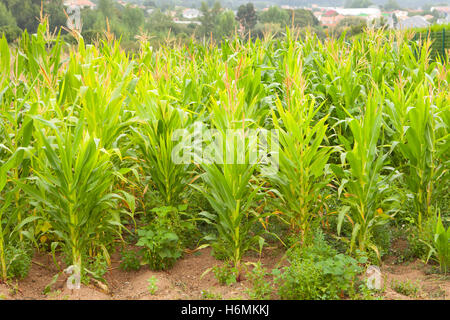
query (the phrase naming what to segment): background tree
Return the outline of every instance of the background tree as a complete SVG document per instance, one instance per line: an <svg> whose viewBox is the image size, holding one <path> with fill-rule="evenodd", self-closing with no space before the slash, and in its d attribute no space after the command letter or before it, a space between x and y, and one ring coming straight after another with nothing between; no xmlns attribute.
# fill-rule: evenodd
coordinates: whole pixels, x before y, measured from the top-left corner
<svg viewBox="0 0 450 320"><path fill-rule="evenodd" d="M265 23L270 23L279 24L283 27L290 23L290 16L287 10L282 9L277 6L272 6L266 11L261 12L259 16L259 21L264 24Z"/></svg>
<svg viewBox="0 0 450 320"><path fill-rule="evenodd" d="M221 39L224 37L229 37L233 35L237 28L237 23L235 17L234 12L230 10L225 10L219 15L218 20L216 27L215 35L216 39Z"/></svg>
<svg viewBox="0 0 450 320"><path fill-rule="evenodd" d="M137 34L138 34L139 30L144 24L145 20L144 13L141 9L137 8L133 8L129 6L127 6L123 11L122 15L122 19L128 30L128 34L132 37Z"/></svg>
<svg viewBox="0 0 450 320"><path fill-rule="evenodd" d="M49 20L49 30L54 31L66 25L67 21L67 18L64 12L65 8L63 2L63 0L49 0L44 3L44 13L48 16Z"/></svg>
<svg viewBox="0 0 450 320"><path fill-rule="evenodd" d="M4 34L8 42L14 41L13 40L18 37L21 31L18 27L15 19L11 12L10 12L4 4L0 2L0 37Z"/></svg>
<svg viewBox="0 0 450 320"><path fill-rule="evenodd" d="M350 37L361 33L364 32L364 28L367 26L367 22L364 18L358 17L346 17L341 20L338 23L332 30L334 35L338 37L340 37L345 31L345 35Z"/></svg>
<svg viewBox="0 0 450 320"><path fill-rule="evenodd" d="M398 4L396 0L388 0L384 6L383 7L385 10L390 11L397 10L401 10L401 8L399 4Z"/></svg>
<svg viewBox="0 0 450 320"><path fill-rule="evenodd" d="M319 20L315 17L312 11L303 9L298 9L294 10L289 10L289 25L292 25L297 28L314 27L319 26L320 24Z"/></svg>
<svg viewBox="0 0 450 320"><path fill-rule="evenodd" d="M9 26L9 25L13 25L17 26L16 23L16 21L14 17L4 4L0 2L0 27Z"/></svg>
<svg viewBox="0 0 450 320"><path fill-rule="evenodd" d="M102 13L105 18L112 19L114 14L114 7L115 5L113 1L111 0L99 0L98 5L98 10Z"/></svg>
<svg viewBox="0 0 450 320"><path fill-rule="evenodd" d="M244 28L246 33L253 29L255 26L257 22L257 16L253 3L247 3L247 5L241 5L238 10L236 17L236 19Z"/></svg>
<svg viewBox="0 0 450 320"><path fill-rule="evenodd" d="M392 14L393 24L394 28L396 28L398 24L398 19L396 14L394 14L396 13Z"/></svg>
<svg viewBox="0 0 450 320"><path fill-rule="evenodd" d="M2 0L2 1L10 12L15 18L17 26L23 30L27 29L30 34L36 32L39 22L38 17L39 19L40 14L41 0Z"/></svg>
<svg viewBox="0 0 450 320"><path fill-rule="evenodd" d="M373 3L369 0L346 0L344 6L346 8L366 8L372 5Z"/></svg>
<svg viewBox="0 0 450 320"><path fill-rule="evenodd" d="M216 28L218 20L219 15L222 9L220 2L216 1L213 5L213 6L210 10L210 5L207 3L203 1L201 5L200 12L201 10L202 15L200 18L200 20L202 27L201 31L202 35L208 37L212 34L214 35L214 32Z"/></svg>

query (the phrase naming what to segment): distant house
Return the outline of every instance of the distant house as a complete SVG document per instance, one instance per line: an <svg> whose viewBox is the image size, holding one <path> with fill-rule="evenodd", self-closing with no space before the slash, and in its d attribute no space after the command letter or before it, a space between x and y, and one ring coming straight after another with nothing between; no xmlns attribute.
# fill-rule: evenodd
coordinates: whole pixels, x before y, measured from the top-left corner
<svg viewBox="0 0 450 320"><path fill-rule="evenodd" d="M431 7L430 11L434 12L435 11L440 13L440 17L437 21L438 24L446 24L450 23L450 8L449 6L443 7L445 6L441 6L439 7Z"/></svg>
<svg viewBox="0 0 450 320"><path fill-rule="evenodd" d="M450 22L450 14L447 14L445 18L441 18L437 20L437 24L449 24Z"/></svg>
<svg viewBox="0 0 450 320"><path fill-rule="evenodd" d="M96 6L97 5L88 0L65 0L64 2L64 6L68 7L73 6L77 6L81 8L81 9L86 8L94 9Z"/></svg>
<svg viewBox="0 0 450 320"><path fill-rule="evenodd" d="M398 22L397 27L399 29L417 28L421 28L429 26L431 24L422 16L413 16Z"/></svg>
<svg viewBox="0 0 450 320"><path fill-rule="evenodd" d="M436 7L432 7L431 6L430 11L436 11L441 12L446 14L450 14L450 7L448 6L440 6Z"/></svg>
<svg viewBox="0 0 450 320"><path fill-rule="evenodd" d="M398 10L396 10L392 13L396 13L395 14L399 20L403 20L407 18L408 18L408 11Z"/></svg>
<svg viewBox="0 0 450 320"><path fill-rule="evenodd" d="M172 18L176 16L177 12L173 10L170 10L165 12L167 16L172 17Z"/></svg>
<svg viewBox="0 0 450 320"><path fill-rule="evenodd" d="M183 24L188 25L190 24L201 25L201 22L199 21L182 21L175 19L172 21L177 24Z"/></svg>
<svg viewBox="0 0 450 320"><path fill-rule="evenodd" d="M380 18L381 16L381 10L378 8L336 8L337 13L344 16L356 16L365 17L371 20L372 19Z"/></svg>
<svg viewBox="0 0 450 320"><path fill-rule="evenodd" d="M329 10L325 12L324 15L325 16L330 17L339 15L338 14L338 12L334 10Z"/></svg>
<svg viewBox="0 0 450 320"><path fill-rule="evenodd" d="M336 26L339 22L340 21L346 17L342 15L326 16L324 15L319 18L320 23L325 26L331 27L332 26Z"/></svg>
<svg viewBox="0 0 450 320"><path fill-rule="evenodd" d="M188 19L195 19L201 16L202 14L199 10L195 9L184 9L182 13L183 18Z"/></svg>

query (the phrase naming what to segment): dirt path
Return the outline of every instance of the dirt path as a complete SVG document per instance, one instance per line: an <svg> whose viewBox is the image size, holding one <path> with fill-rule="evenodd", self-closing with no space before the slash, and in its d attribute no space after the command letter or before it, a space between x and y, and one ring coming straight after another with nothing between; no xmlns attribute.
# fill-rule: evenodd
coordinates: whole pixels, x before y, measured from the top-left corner
<svg viewBox="0 0 450 320"><path fill-rule="evenodd" d="M220 286L211 271L203 277L200 276L208 269L221 263L211 256L211 250L207 248L194 253L187 254L175 264L174 268L168 271L156 272L144 267L139 271L133 272L125 272L119 269L119 254L112 255L112 265L105 277L108 284L108 292L96 285L83 286L80 290L69 291L65 285L66 277L61 277L52 287L52 291L46 295L42 291L51 281L53 276L58 272L49 255L36 254L29 274L24 280L8 285L0 284L0 298L7 299L84 299L88 300L105 299L121 300L126 299L140 300L155 299L201 299L206 297L220 299L248 299L249 297L246 291L249 283L246 279L230 286ZM385 263L381 268L385 282L384 299L450 299L450 279L436 274L427 274L427 267L420 260L413 263L398 265ZM275 249L265 250L261 259L264 266L270 271L282 258L282 251ZM394 281L406 282L410 281L418 290L417 294L408 296L397 292L393 289ZM156 278L157 292L153 295L149 293L148 286L148 280L152 277ZM256 254L253 258L246 259L246 261L258 261Z"/></svg>
<svg viewBox="0 0 450 320"><path fill-rule="evenodd" d="M246 291L248 284L247 279L229 286L220 286L211 271L204 276L200 277L207 269L220 264L211 254L211 249L207 248L194 253L185 254L184 258L179 260L171 270L156 272L144 267L137 271L126 272L119 269L119 254L112 255L112 265L105 277L108 284L108 292L96 285L83 286L80 290L68 290L65 284L67 277L61 276L52 287L51 293L44 295L43 290L51 281L53 276L58 272L49 255L35 255L29 274L25 279L9 285L0 284L0 298L7 299L84 299L88 300L103 299L131 299L135 300L156 299L202 299L204 294L221 299L249 299ZM268 268L273 268L280 259L282 255L278 250L274 255L273 250L266 250L262 257L262 263ZM148 291L148 279L156 277L157 292L153 295ZM256 262L259 258L256 256L245 260Z"/></svg>

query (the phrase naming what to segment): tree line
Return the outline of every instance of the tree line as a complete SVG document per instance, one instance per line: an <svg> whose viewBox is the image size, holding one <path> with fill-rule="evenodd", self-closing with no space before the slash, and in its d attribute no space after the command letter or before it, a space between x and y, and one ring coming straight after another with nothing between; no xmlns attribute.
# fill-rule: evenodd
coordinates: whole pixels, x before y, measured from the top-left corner
<svg viewBox="0 0 450 320"><path fill-rule="evenodd" d="M201 14L198 18L182 22L182 9L174 10L160 8L156 1L146 1L146 10L131 5L123 6L112 0L98 0L95 9L86 8L81 10L82 29L81 33L86 42L90 43L105 36L105 29L116 37L122 39L122 45L128 49L138 48L138 44L136 40L138 36L146 35L152 43L156 44L169 38L178 41L189 41L193 38L198 39L205 39L217 41L237 35L244 37L263 37L267 32L276 36L281 36L287 27L302 30L309 30L317 34L322 39L329 31L324 28L310 10L298 9L283 9L275 5L266 10L256 10L253 3L241 4L236 11L224 8L219 1L203 1L199 9ZM35 33L41 18L47 16L50 32L61 32L63 36L70 40L71 36L65 28L67 19L63 0L3 0L0 4L0 34L4 34L10 43L19 37L22 31L26 30L30 33ZM354 33L362 32L365 21L347 19L345 23L341 24L339 28L346 28L350 25Z"/></svg>

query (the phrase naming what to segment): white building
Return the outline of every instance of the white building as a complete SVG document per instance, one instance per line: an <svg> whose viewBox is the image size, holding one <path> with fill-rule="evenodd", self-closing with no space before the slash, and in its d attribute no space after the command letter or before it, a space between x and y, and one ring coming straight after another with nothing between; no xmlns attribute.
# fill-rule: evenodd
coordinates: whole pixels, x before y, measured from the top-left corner
<svg viewBox="0 0 450 320"><path fill-rule="evenodd" d="M402 29L417 28L421 28L429 26L431 24L422 16L417 16L419 15L411 17L398 22L397 28Z"/></svg>
<svg viewBox="0 0 450 320"><path fill-rule="evenodd" d="M447 14L445 18L441 18L437 20L437 24L449 24L450 22L450 14Z"/></svg>
<svg viewBox="0 0 450 320"><path fill-rule="evenodd" d="M399 10L395 10L393 13L396 15L399 20L402 20L408 18L408 12L406 11Z"/></svg>
<svg viewBox="0 0 450 320"><path fill-rule="evenodd" d="M438 7L432 7L431 6L430 11L434 12L433 11L443 12L442 13L450 14L450 7L448 6L440 6Z"/></svg>
<svg viewBox="0 0 450 320"><path fill-rule="evenodd" d="M94 9L96 6L96 4L88 0L65 0L63 5L67 7L76 6L82 9L87 8Z"/></svg>
<svg viewBox="0 0 450 320"><path fill-rule="evenodd" d="M333 9L339 14L345 16L367 16L369 20L370 19L374 19L382 17L381 16L381 10L378 8L335 8L337 9Z"/></svg>
<svg viewBox="0 0 450 320"><path fill-rule="evenodd" d="M201 16L202 14L199 10L195 9L185 9L182 14L183 18L188 19L195 19Z"/></svg>

